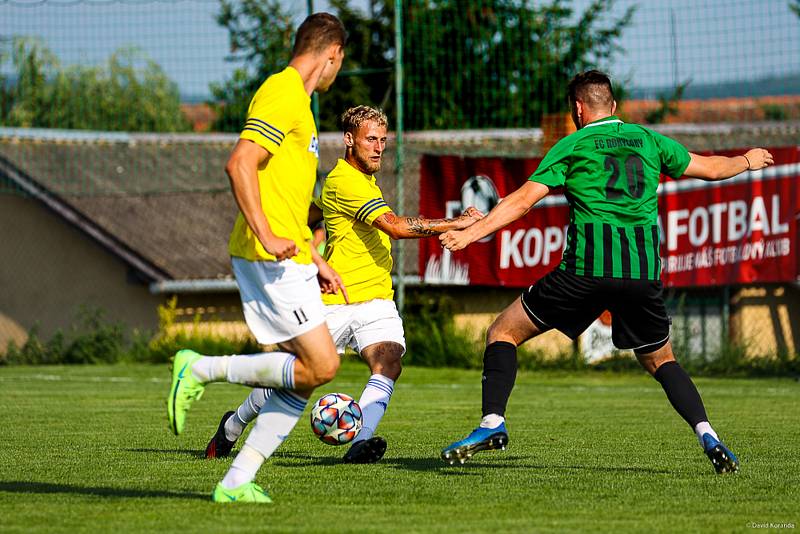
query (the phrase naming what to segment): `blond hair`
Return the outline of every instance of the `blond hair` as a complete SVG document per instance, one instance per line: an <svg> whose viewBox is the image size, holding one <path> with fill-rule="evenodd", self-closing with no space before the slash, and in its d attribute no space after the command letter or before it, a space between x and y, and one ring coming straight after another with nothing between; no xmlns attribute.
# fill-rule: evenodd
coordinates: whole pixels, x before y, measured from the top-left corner
<svg viewBox="0 0 800 534"><path fill-rule="evenodd" d="M340 116L340 127L343 133L349 132L354 134L361 125L366 122L375 122L380 126L386 127L388 124L388 119L385 113L381 109L360 105L348 109Z"/></svg>

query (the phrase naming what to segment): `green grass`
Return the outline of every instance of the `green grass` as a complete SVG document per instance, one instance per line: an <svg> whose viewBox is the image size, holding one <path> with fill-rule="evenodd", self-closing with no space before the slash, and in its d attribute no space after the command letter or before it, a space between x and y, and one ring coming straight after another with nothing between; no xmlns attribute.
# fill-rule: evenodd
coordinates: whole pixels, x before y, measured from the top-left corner
<svg viewBox="0 0 800 534"><path fill-rule="evenodd" d="M742 460L739 474L717 477L687 425L672 410L658 384L647 376L619 374L520 373L509 409L510 449L480 454L462 467L447 467L437 458L440 448L468 432L476 424L480 408L480 379L477 371L406 368L379 432L390 444L383 462L365 467L339 464L344 449L321 444L312 435L305 415L283 447L263 467L257 480L272 493L274 505L227 506L210 503L209 494L230 463L226 460L207 461L199 457L222 412L238 403L248 391L238 386L212 385L189 415L185 435L176 438L168 432L164 404L168 374L165 366L109 366L33 367L0 368L0 407L3 425L0 452L0 531L139 532L368 532L749 531L748 522L798 523L800 384L790 379L697 379L714 426ZM336 381L318 392L341 391L358 396L368 374L362 365L347 362Z"/></svg>

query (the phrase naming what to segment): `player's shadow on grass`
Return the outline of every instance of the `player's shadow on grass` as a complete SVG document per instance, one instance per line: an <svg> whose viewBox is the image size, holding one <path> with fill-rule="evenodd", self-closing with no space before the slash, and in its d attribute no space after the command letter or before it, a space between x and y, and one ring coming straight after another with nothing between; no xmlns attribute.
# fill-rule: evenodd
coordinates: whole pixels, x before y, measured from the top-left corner
<svg viewBox="0 0 800 534"><path fill-rule="evenodd" d="M23 481L1 481L0 486L0 492L31 494L73 494L112 498L165 498L188 499L208 500L210 496L206 493L148 490L142 490L107 487L89 487L73 485Z"/></svg>
<svg viewBox="0 0 800 534"><path fill-rule="evenodd" d="M205 458L205 451L186 449L167 449L145 448L127 448L129 449L122 449L127 452L148 453L168 454L185 455L197 458Z"/></svg>
<svg viewBox="0 0 800 534"><path fill-rule="evenodd" d="M464 474L472 470L485 468L498 469L545 471L561 471L611 473L637 473L670 474L675 472L665 469L660 469L647 467L617 466L575 465L551 464L537 464L524 462L524 457L518 456L516 457L509 457L496 461L469 461L461 465L445 466L448 470L445 474Z"/></svg>
<svg viewBox="0 0 800 534"><path fill-rule="evenodd" d="M438 457L433 456L429 457L386 457L381 461L395 469L413 471L422 471L426 472L437 471L441 474L449 475L450 474L468 474L462 471L461 473L453 471L454 467L446 464ZM515 460L520 458L514 457L509 460Z"/></svg>
<svg viewBox="0 0 800 534"><path fill-rule="evenodd" d="M315 455L289 452L277 452L273 457L273 464L288 467L321 466L339 465L343 463L341 457L314 456Z"/></svg>
<svg viewBox="0 0 800 534"><path fill-rule="evenodd" d="M463 464L449 465L437 458L399 457L401 458L385 457L381 462L398 469L414 471L436 471L445 476L476 475L476 470L487 468L493 469L528 470L546 470L586 472L651 473L672 473L668 470L645 467L620 466L569 465L555 464L536 464L528 462L529 458L522 456L515 456L505 455L501 458L496 458L488 461L484 460L470 460Z"/></svg>

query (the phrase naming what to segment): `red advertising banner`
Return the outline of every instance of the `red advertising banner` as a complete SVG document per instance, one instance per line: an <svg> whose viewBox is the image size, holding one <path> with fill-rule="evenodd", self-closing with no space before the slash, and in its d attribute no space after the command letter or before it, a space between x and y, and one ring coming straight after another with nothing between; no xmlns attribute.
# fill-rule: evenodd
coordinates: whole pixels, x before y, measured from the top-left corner
<svg viewBox="0 0 800 534"><path fill-rule="evenodd" d="M762 171L751 171L721 182L707 182L690 178L674 180L663 177L659 190L659 222L661 231L662 278L667 286L681 287L793 281L797 279L797 217L800 204L800 147L769 148L775 159L775 165ZM568 222L568 207L564 195L553 193L544 199L523 218L481 241L455 253L442 249L437 239L420 240L419 274L426 283L526 287L560 264ZM537 169L540 159L476 158L424 155L421 162L420 213L427 217L452 217L471 205L487 213L502 198L520 186ZM741 154L744 150L718 152L721 156Z"/></svg>

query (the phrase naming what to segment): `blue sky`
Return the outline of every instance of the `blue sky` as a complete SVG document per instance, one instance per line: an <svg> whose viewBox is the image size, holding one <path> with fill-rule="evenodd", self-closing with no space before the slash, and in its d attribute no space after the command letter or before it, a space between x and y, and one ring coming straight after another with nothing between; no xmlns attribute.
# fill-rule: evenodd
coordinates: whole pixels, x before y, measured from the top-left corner
<svg viewBox="0 0 800 534"><path fill-rule="evenodd" d="M646 87L671 85L676 72L678 82L691 77L693 84L756 80L764 77L800 73L800 19L789 10L787 0L617 0L613 13L619 13L632 3L639 6L632 26L627 29L621 42L627 53L617 56L609 69L615 76L631 80L633 86ZM114 49L125 46L136 46L161 65L170 77L178 83L183 95L208 96L208 83L225 79L234 66L224 60L229 51L227 32L213 21L219 5L217 0L142 1L136 0L0 0L0 35L31 35L40 37L65 64L103 62ZM284 2L302 19L306 11L306 0ZM574 0L573 4L579 12L590 0ZM327 9L327 2L314 0L316 10ZM673 49L673 30L676 44Z"/></svg>

